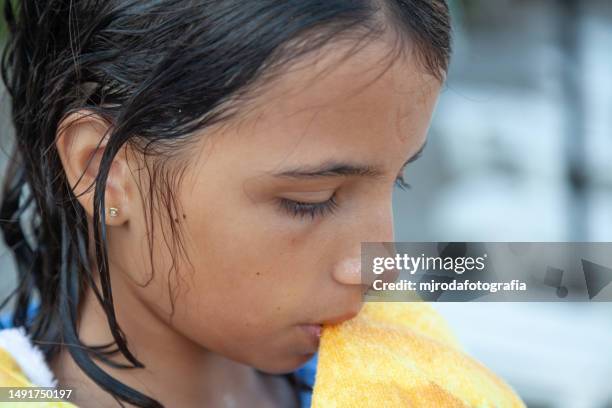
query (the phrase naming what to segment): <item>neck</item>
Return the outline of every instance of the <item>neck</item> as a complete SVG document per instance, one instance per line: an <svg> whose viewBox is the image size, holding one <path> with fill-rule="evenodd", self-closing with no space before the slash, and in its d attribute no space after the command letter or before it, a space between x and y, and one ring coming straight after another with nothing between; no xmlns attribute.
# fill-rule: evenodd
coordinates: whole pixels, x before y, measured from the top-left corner
<svg viewBox="0 0 612 408"><path fill-rule="evenodd" d="M281 377L263 375L251 367L233 361L203 348L183 336L159 318L140 301L120 279L113 279L113 295L118 322L125 335L130 351L146 368L124 369L110 367L100 363L105 371L116 379L167 406L195 407L208 406L230 407L237 406L277 406L281 400L286 401L291 391ZM77 367L65 348L51 364L61 387L75 389L76 405L105 407L118 405L113 397L100 388ZM79 336L83 343L90 346L108 344L113 341L106 317L92 291L89 288L82 301L78 328ZM126 364L127 360L121 355L113 356L113 361ZM80 401L79 396L85 399Z"/></svg>

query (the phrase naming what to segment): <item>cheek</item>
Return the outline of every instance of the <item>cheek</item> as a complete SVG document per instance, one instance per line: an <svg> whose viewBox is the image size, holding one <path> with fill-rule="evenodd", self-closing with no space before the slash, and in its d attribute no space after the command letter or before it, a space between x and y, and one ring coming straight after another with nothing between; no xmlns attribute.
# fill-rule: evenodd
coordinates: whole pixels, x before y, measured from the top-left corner
<svg viewBox="0 0 612 408"><path fill-rule="evenodd" d="M208 262L204 259L193 263L202 267L184 282L185 288L177 299L175 316L171 322L174 327L200 346L226 357L271 373L292 371L307 360L309 350L304 338L299 331L297 318L305 304L297 300L304 296L292 294L296 287L287 280L280 281L276 276L280 276L279 271L272 270L266 263L253 261L257 259L242 252L239 256L235 254L228 259L219 260L217 254L212 258L219 262Z"/></svg>
<svg viewBox="0 0 612 408"><path fill-rule="evenodd" d="M218 353L241 361L274 370L265 364L291 365L293 359L301 359L303 346L296 332L296 325L303 323L308 314L304 311L317 288L319 279L315 274L317 270L313 262L318 256L299 256L309 241L307 235L283 234L276 228L270 228L270 220L264 220L245 209L236 212L211 206L199 212L186 211L186 221L183 226L185 239L185 249L190 262L181 261L178 269L179 279L174 279L169 275L160 275L158 281L176 282L175 311L170 324L198 344ZM302 259L310 259L310 265L305 263Z"/></svg>
<svg viewBox="0 0 612 408"><path fill-rule="evenodd" d="M234 218L225 222L221 217L217 218L200 224L192 230L192 239L203 244L188 254L193 265L193 268L185 283L187 287L185 296L193 297L199 310L214 316L223 316L228 320L235 318L245 326L263 330L267 327L282 326L297 306L295 300L301 298L300 293L305 286L303 281L310 278L299 270L303 266L295 263L296 240L286 239L277 231L272 231L253 220L241 220Z"/></svg>
<svg viewBox="0 0 612 408"><path fill-rule="evenodd" d="M289 308L292 299L299 296L300 291L309 286L305 282L317 279L314 263L318 260L320 255L315 235L316 228L307 228L282 214L270 203L255 205L248 200L230 195L219 199L210 201L210 205L200 206L187 215L187 222L184 226L187 230L189 256L194 266L194 286L214 293L217 301L232 302L238 305L247 302L258 312Z"/></svg>

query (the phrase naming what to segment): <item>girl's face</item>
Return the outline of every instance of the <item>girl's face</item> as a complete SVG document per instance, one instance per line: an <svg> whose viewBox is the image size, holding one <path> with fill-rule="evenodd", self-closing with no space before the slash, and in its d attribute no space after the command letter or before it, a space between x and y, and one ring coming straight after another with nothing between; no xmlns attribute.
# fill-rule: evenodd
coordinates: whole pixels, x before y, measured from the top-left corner
<svg viewBox="0 0 612 408"><path fill-rule="evenodd" d="M377 41L342 61L340 47L319 56L315 62L297 65L266 86L247 109L219 127L204 130L185 159L188 164L174 198L180 203L172 228L182 230L185 256L172 265L172 230L168 225L154 225L153 255L155 274L151 275L145 213L139 211L141 204L129 206L129 222L109 228L109 253L114 284L128 288L114 297L127 292L168 326L201 347L270 373L289 372L308 360L317 351L319 325L349 319L360 311L364 289L360 277L360 242L365 241L393 241L392 191L405 162L422 148L441 83L425 72L413 57L389 61L387 45Z"/></svg>

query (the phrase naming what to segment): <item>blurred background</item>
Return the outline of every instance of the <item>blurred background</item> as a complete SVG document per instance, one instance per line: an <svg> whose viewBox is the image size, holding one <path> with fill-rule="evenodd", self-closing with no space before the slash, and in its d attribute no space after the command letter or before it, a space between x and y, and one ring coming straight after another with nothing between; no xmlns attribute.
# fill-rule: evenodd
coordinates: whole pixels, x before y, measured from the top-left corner
<svg viewBox="0 0 612 408"><path fill-rule="evenodd" d="M406 170L406 179L414 188L395 195L396 241L612 241L612 0L456 0L451 2L454 18L454 54L447 84L438 104L423 157ZM434 305L448 319L467 351L508 381L531 407L593 408L612 407L612 303L438 303Z"/></svg>
<svg viewBox="0 0 612 408"><path fill-rule="evenodd" d="M454 17L454 55L448 81L438 105L424 156L406 171L407 178L413 189L395 195L396 241L612 241L612 0L453 0L451 5ZM508 381L532 408L612 408L612 303L439 303L434 305L445 315L467 351ZM12 259L0 247L0 293L5 293L11 282ZM0 146L7 152L9 134L6 95L0 96ZM0 175L7 160L0 152Z"/></svg>

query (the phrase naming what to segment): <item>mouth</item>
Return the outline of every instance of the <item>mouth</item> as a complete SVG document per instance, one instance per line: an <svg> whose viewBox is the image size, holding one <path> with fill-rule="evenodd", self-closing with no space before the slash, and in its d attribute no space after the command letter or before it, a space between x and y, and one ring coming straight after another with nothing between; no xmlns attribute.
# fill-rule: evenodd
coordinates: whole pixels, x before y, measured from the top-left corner
<svg viewBox="0 0 612 408"><path fill-rule="evenodd" d="M357 310L353 310L344 314L331 317L320 321L316 323L303 324L299 326L302 329L309 341L309 345L312 347L311 350L313 353L317 351L320 343L320 340L323 329L324 326L331 325L335 325L351 319L355 317L359 312L361 307Z"/></svg>
<svg viewBox="0 0 612 408"><path fill-rule="evenodd" d="M312 353L316 352L319 346L322 329L322 325L318 324L306 324L299 326L303 331L308 339L310 347L311 347L309 351Z"/></svg>

